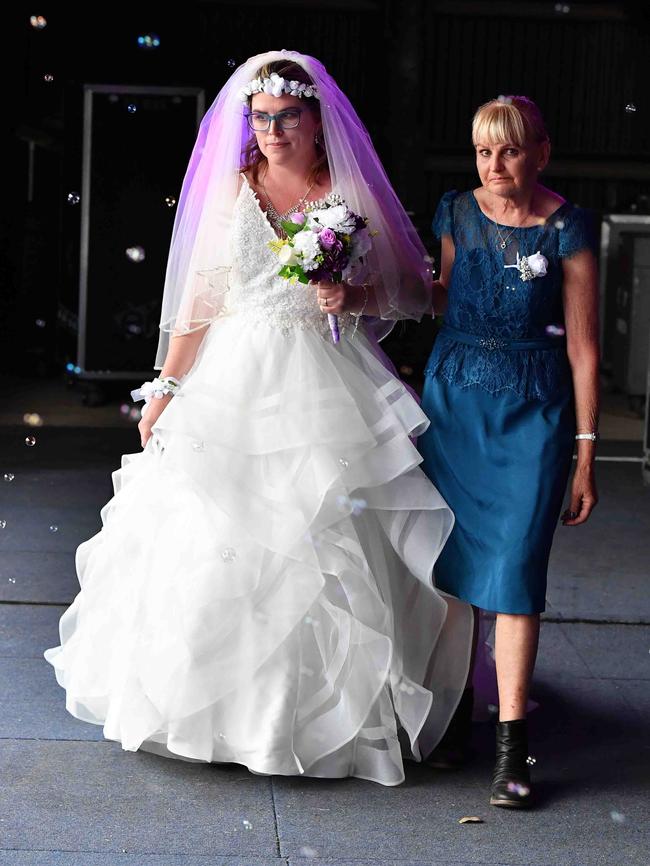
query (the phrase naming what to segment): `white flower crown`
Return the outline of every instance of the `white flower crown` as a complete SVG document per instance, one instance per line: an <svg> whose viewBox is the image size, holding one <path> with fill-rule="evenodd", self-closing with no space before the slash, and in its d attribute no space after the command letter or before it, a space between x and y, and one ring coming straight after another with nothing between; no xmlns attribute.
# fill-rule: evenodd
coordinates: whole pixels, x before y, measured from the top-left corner
<svg viewBox="0 0 650 866"><path fill-rule="evenodd" d="M252 95L262 92L278 97L287 94L301 98L308 97L320 98L317 86L313 84L308 85L294 80L289 81L283 78L276 73L271 73L271 76L263 79L259 77L251 80L246 86L239 91L239 95L242 102L246 102Z"/></svg>

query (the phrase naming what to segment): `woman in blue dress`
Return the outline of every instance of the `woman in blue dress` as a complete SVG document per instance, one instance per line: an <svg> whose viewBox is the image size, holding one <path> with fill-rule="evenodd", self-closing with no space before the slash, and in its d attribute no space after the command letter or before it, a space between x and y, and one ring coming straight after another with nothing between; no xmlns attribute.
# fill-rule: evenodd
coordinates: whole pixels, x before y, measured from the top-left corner
<svg viewBox="0 0 650 866"><path fill-rule="evenodd" d="M455 513L456 525L435 567L437 587L486 611L496 612L495 653L499 699L496 763L489 802L496 806L521 807L531 803L526 720L528 691L537 651L540 612L544 611L548 560L554 532L559 517L577 439L577 463L571 486L570 506L562 516L563 526L584 524L597 501L593 466L599 407L598 378L598 301L595 258L584 212L540 184L538 176L549 160L550 143L539 108L527 97L513 96L491 101L477 109L472 129L480 187L470 192L444 194L432 225L443 246L435 312L445 318L426 368L423 408L433 423L419 440L425 469ZM466 759L473 698L468 686L447 734L428 760L434 767L454 766Z"/></svg>

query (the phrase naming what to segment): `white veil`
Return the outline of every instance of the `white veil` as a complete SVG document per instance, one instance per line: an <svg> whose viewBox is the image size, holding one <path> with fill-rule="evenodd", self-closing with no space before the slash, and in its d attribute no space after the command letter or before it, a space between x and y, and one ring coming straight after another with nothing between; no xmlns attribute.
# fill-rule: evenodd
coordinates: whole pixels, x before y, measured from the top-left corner
<svg viewBox="0 0 650 866"><path fill-rule="evenodd" d="M249 58L230 77L203 118L182 187L172 235L163 295L159 342L154 369L162 369L169 345L170 335L187 333L207 326L220 315L226 302L230 256L230 235L231 217L237 196L242 153L250 137L240 93L264 65L279 60L298 62L318 88L324 140L333 189L340 193L354 212L368 218L370 229L377 232L364 269L354 279L373 283L381 318L374 329L378 337L385 336L396 319L418 318L431 310L431 280L425 259L426 251L389 182L363 123L342 91L317 59L296 52L283 50L269 52Z"/></svg>

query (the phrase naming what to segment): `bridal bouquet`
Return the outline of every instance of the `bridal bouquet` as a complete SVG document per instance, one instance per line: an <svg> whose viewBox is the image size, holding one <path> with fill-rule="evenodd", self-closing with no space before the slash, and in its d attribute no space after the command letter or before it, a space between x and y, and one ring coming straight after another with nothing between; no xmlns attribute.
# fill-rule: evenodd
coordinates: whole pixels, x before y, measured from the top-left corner
<svg viewBox="0 0 650 866"><path fill-rule="evenodd" d="M288 280L304 282L326 280L336 283L353 276L360 268L363 258L370 249L372 235L367 226L367 219L352 212L341 196L331 192L319 206L291 214L289 219L280 223L288 238L271 241L269 245L278 256L281 267L278 274ZM328 320L334 343L340 342L337 317L329 313Z"/></svg>

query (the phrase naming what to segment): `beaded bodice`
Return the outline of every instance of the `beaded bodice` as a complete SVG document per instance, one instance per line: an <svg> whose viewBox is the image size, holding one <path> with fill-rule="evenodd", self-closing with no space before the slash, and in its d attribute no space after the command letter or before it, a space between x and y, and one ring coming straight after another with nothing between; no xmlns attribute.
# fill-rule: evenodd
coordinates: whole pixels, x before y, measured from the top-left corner
<svg viewBox="0 0 650 866"><path fill-rule="evenodd" d="M267 216L261 209L256 193L244 177L235 206L231 234L231 258L232 266L225 312L245 316L249 323L267 323L284 331L299 328L316 329L321 335L331 337L327 317L322 314L316 300L316 293L313 286L297 282L293 283L277 275L280 268L277 256L269 247L269 241L275 240L277 236ZM355 323L350 313L339 316L339 329L342 334ZM318 202L309 202L311 207L317 206Z"/></svg>
<svg viewBox="0 0 650 866"><path fill-rule="evenodd" d="M287 237L286 233L282 227L282 222L288 220L292 214L305 209L306 201L314 185L313 181L304 196L295 204L283 213L279 213L273 204L262 179L262 188L267 201L266 212L267 219L278 236L285 238ZM310 202L310 206L313 207L314 203Z"/></svg>
<svg viewBox="0 0 650 866"><path fill-rule="evenodd" d="M455 257L448 289L448 306L444 321L457 330L484 338L483 346L466 345L443 333L438 337L426 369L427 375L436 375L459 387L479 386L493 393L511 390L528 399L547 399L571 384L566 349L505 351L498 347L503 340L538 339L562 329L564 321L562 290L563 278L562 259L592 245L585 213L565 201L544 224L526 228L498 227L482 212L472 192L459 193L453 191L443 195L432 226L436 235L451 234L455 247ZM547 274L523 281L514 265L518 256L530 256L539 251L548 261ZM506 249L501 248L502 238L507 238Z"/></svg>

